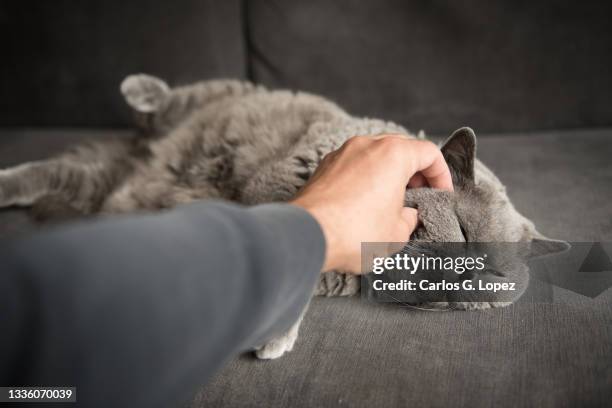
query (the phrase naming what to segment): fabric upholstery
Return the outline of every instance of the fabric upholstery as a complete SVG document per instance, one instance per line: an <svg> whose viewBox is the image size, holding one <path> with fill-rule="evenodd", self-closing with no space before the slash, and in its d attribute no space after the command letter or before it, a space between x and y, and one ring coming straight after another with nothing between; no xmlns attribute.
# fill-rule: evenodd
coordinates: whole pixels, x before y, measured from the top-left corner
<svg viewBox="0 0 612 408"><path fill-rule="evenodd" d="M612 76L612 37L608 20L612 7L608 1L573 2L563 1L483 1L325 0L252 0L160 2L101 0L83 2L63 1L29 3L10 1L0 4L0 33L6 42L0 66L0 126L125 126L128 122L117 88L124 75L144 71L163 77L173 85L213 77L244 77L276 87L288 87L327 95L358 114L394 119L411 129L445 132L464 124L489 132L601 126L612 125Z"/></svg>
<svg viewBox="0 0 612 408"><path fill-rule="evenodd" d="M447 132L464 124L489 132L612 125L612 93L603 90L612 88L612 39L608 17L612 11L612 3L603 1L577 3L565 1L471 1L337 0L254 0L246 2L251 73L254 79L274 87L282 86L323 94L334 99L353 113L393 119L413 130Z"/></svg>
<svg viewBox="0 0 612 408"><path fill-rule="evenodd" d="M96 0L82 2L65 0L34 2L12 1L0 3L0 35L3 39L2 63L0 67L0 126L115 126L128 124L128 115L119 92L119 84L126 75L143 71L165 78L172 84L183 84L204 78L219 77L244 78L246 64L241 18L240 0L190 0L175 2Z"/></svg>
<svg viewBox="0 0 612 408"><path fill-rule="evenodd" d="M315 299L306 317L294 350L277 361L257 361L247 353L235 359L195 395L190 407L333 406L367 407L378 406L418 406L499 407L532 406L550 407L607 406L612 396L612 288L593 299L559 288L554 288L554 303L520 302L512 307L476 312L426 312L393 305L372 304L357 298ZM598 240L612 242L612 129L495 135L480 138L477 155L495 171L508 187L509 194L520 211L534 220L541 231L551 237L577 241ZM0 131L0 168L27 160L42 158L77 140L106 137L108 131L6 131ZM33 227L21 209L0 210L0 236L10 236Z"/></svg>
<svg viewBox="0 0 612 408"><path fill-rule="evenodd" d="M192 407L301 407L324 406L369 407L445 406L460 407L509 407L526 406L549 407L606 406L610 400L612 324L612 298L609 291L597 300L582 300L576 295L572 304L522 304L507 308L478 312L426 312L388 305L369 304L356 299L315 299L304 322L295 350L279 360L266 362L258 361L245 354L228 365L217 378L196 396Z"/></svg>

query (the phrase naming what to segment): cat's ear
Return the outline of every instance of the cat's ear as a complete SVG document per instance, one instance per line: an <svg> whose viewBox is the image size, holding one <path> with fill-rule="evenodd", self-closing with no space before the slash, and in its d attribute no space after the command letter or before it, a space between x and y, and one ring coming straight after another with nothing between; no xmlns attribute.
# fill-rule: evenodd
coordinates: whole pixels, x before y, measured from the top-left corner
<svg viewBox="0 0 612 408"><path fill-rule="evenodd" d="M540 233L536 230L532 239L529 245L529 258L536 258L544 256L562 253L567 251L572 247L568 242L561 240L552 239L545 236Z"/></svg>
<svg viewBox="0 0 612 408"><path fill-rule="evenodd" d="M463 185L467 182L474 182L474 165L476 150L476 137L472 129L468 127L464 127L455 131L441 146L441 151L448 165L451 172L454 184L458 186Z"/></svg>

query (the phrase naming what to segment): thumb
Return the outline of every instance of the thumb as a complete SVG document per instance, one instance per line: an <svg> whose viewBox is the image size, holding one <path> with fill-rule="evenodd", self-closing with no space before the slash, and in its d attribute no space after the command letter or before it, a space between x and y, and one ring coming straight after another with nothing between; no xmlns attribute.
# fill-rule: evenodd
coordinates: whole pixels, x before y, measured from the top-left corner
<svg viewBox="0 0 612 408"><path fill-rule="evenodd" d="M402 227L401 236L405 237L405 241L409 240L412 233L416 228L418 224L418 214L416 209L408 207L402 207L400 215L402 222Z"/></svg>

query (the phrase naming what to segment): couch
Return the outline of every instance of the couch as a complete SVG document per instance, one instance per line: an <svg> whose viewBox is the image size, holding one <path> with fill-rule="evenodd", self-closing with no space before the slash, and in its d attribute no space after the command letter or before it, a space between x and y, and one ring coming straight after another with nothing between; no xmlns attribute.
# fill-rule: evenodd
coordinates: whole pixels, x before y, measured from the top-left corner
<svg viewBox="0 0 612 408"><path fill-rule="evenodd" d="M8 40L0 70L0 168L48 156L77 141L129 133L130 118L117 90L121 78L133 72L150 72L176 84L212 77L242 77L274 87L288 87L324 94L355 114L392 119L413 130L423 129L438 138L465 124L474 128L479 136L478 157L499 175L516 207L549 236L574 242L599 242L612 255L612 81L612 31L607 20L612 8L609 2L517 2L364 0L360 1L286 0L147 2L92 1L79 3L59 0L37 4L10 2L0 5L0 33ZM185 407L415 406L500 407L530 406L552 407L609 406L612 399L612 289L591 297L553 284L547 300L527 298L508 308L466 312L429 312L388 304L369 303L359 298L316 298L306 317L294 351L275 361L257 361L248 352L234 359L194 396L185 396ZM22 209L0 210L0 238L29 233L37 228Z"/></svg>

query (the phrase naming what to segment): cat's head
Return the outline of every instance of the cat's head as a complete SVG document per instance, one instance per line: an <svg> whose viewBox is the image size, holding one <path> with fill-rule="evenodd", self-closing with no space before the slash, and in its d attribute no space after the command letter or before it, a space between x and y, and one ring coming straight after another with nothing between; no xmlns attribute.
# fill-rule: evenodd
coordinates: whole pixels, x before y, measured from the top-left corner
<svg viewBox="0 0 612 408"><path fill-rule="evenodd" d="M408 190L406 194L406 204L419 210L420 227L415 232L414 239L438 242L535 242L545 241L548 243L539 245L540 251L556 252L568 249L568 243L546 238L536 230L533 223L518 212L508 198L505 188L495 175L476 159L476 137L472 129L465 127L455 131L441 146L441 150L452 174L454 191L450 192L425 188Z"/></svg>
<svg viewBox="0 0 612 408"><path fill-rule="evenodd" d="M569 247L568 243L547 238L537 231L533 223L518 212L511 203L502 184L494 174L476 159L476 138L471 128L461 128L454 132L441 146L441 150L452 174L454 188L453 192L424 188L408 190L406 194L406 205L418 209L420 225L414 233L409 246L424 242L495 243L500 247L501 243L521 243L523 259L566 251ZM517 297L523 292L528 282L526 261L519 267L498 267L493 279L516 279L522 282L521 290ZM515 246L508 244L509 252L513 250Z"/></svg>

